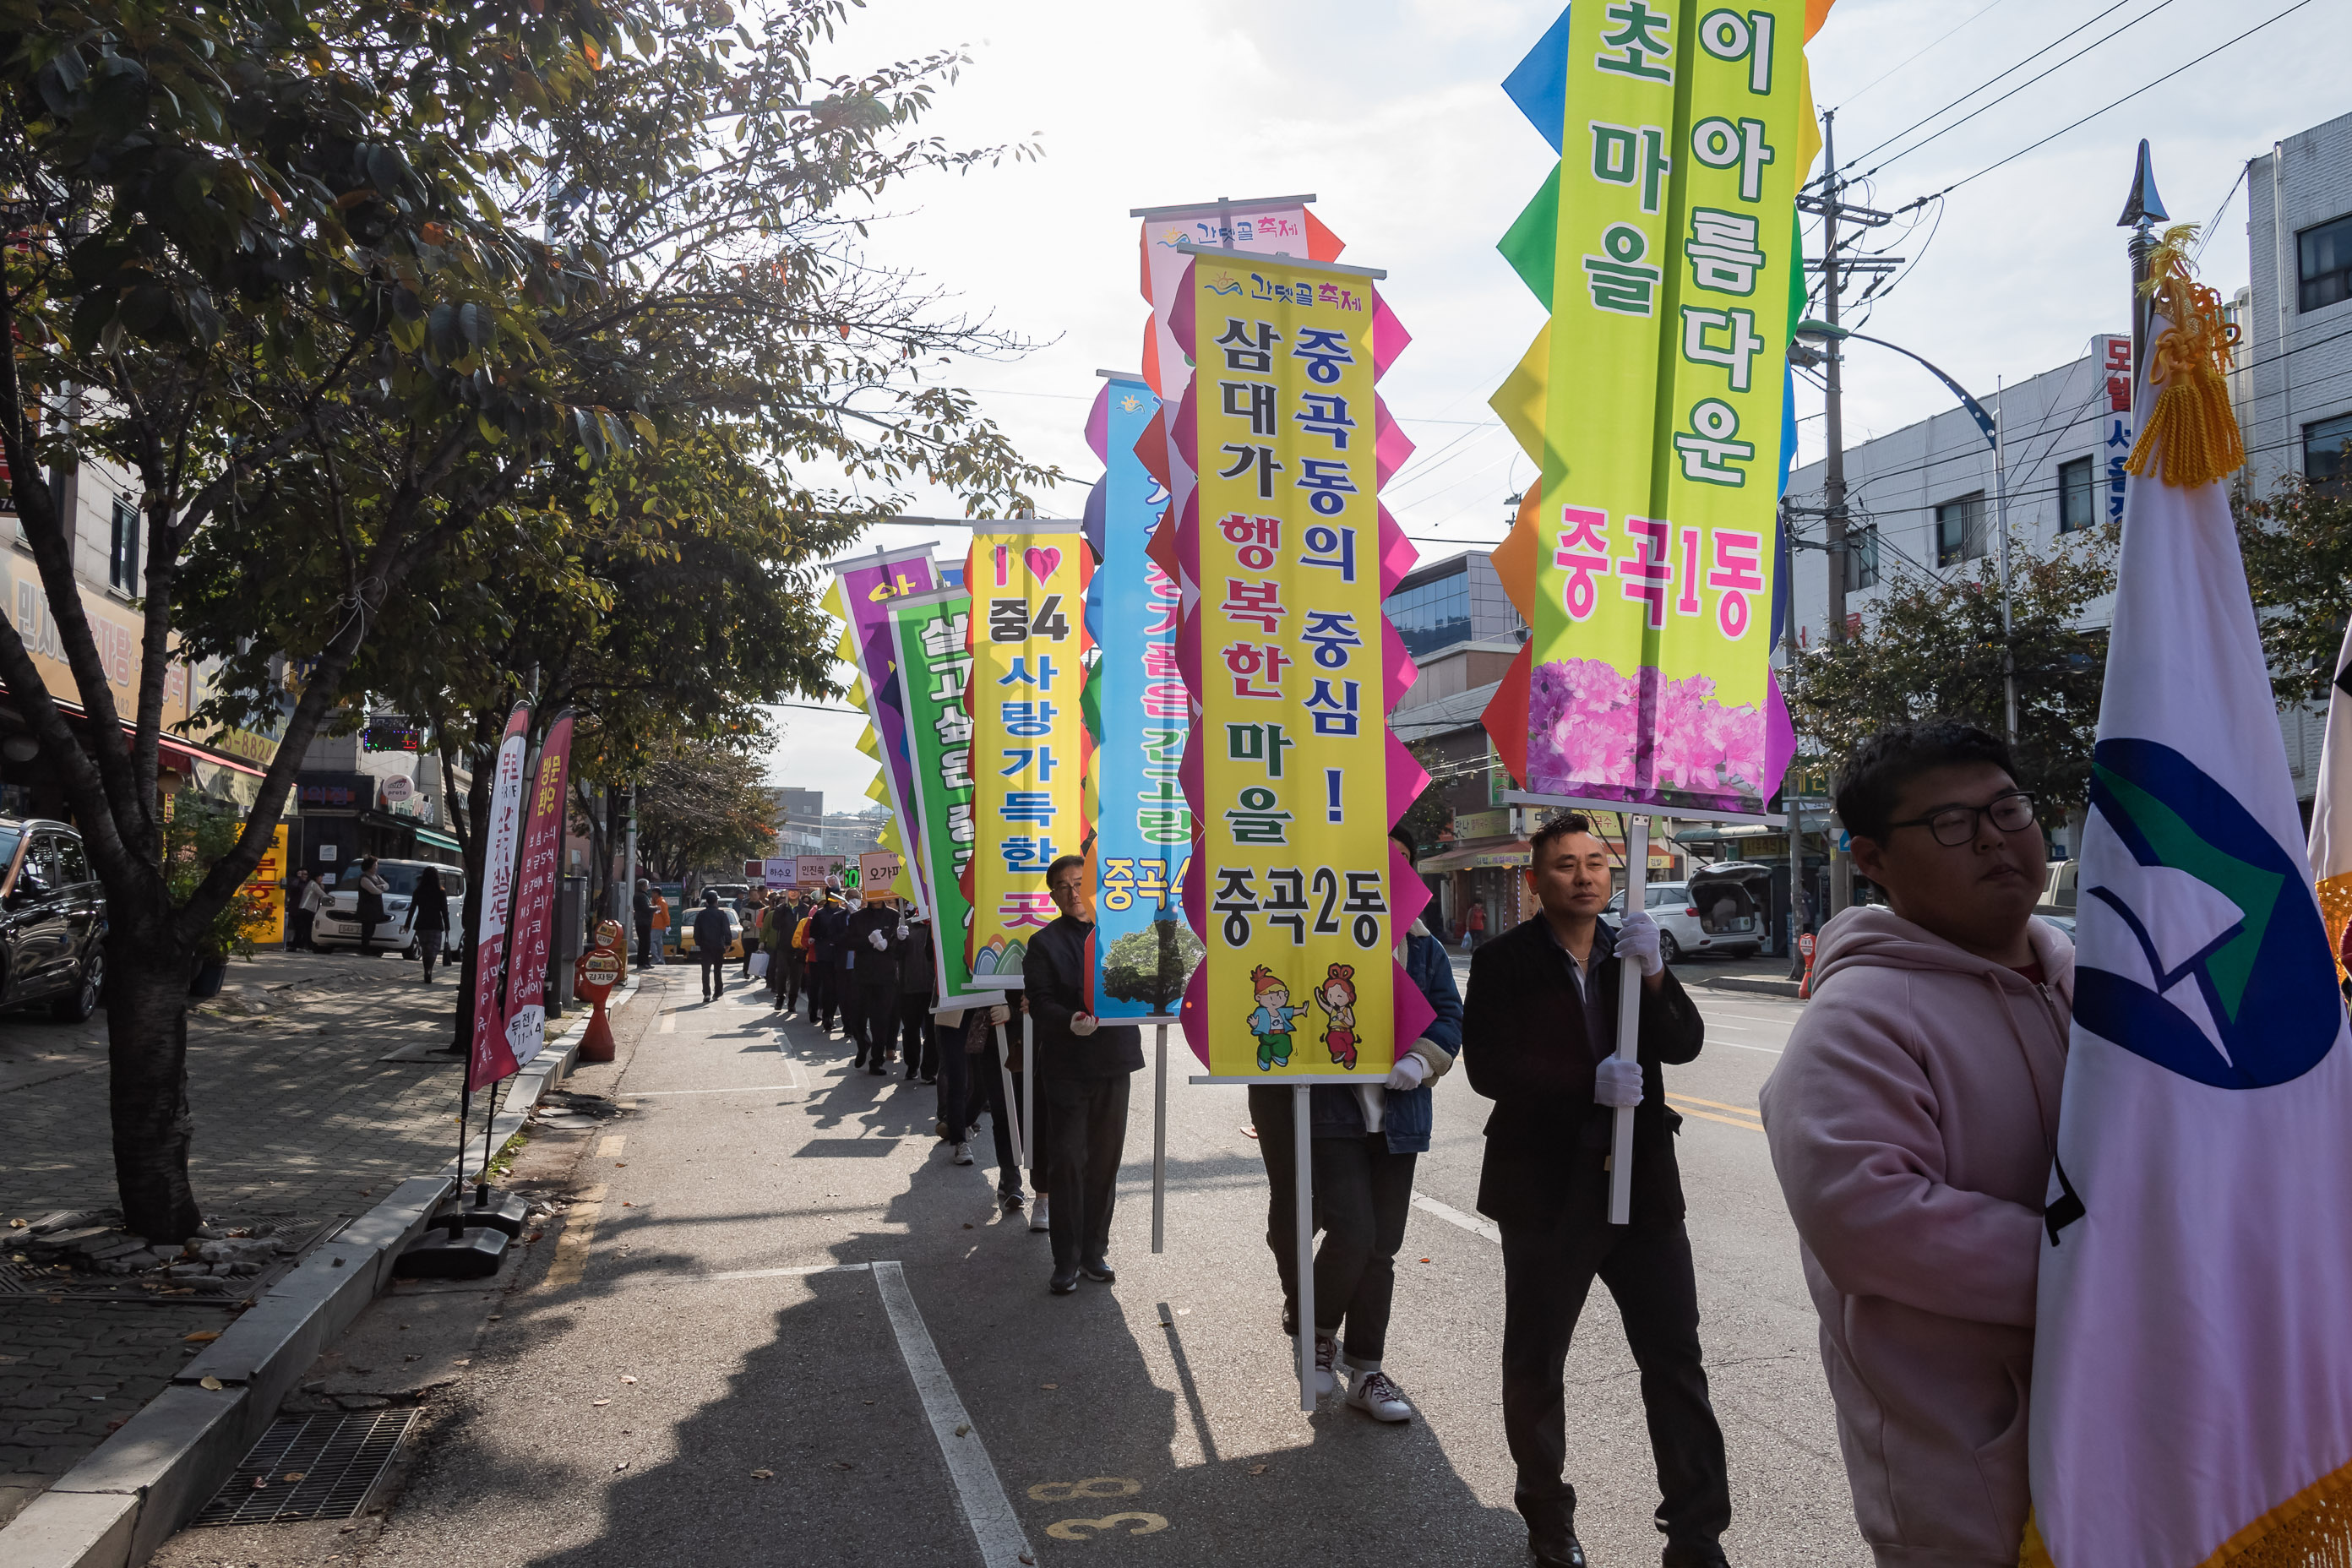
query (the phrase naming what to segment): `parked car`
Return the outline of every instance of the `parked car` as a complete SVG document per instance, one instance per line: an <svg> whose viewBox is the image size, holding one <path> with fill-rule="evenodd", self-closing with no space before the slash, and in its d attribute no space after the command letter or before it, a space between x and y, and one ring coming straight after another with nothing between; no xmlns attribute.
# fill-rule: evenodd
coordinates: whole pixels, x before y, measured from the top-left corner
<svg viewBox="0 0 2352 1568"><path fill-rule="evenodd" d="M2042 897L2034 912L2043 916L2073 915L2077 911L2079 860L2068 858L2050 862L2045 874L2045 884Z"/></svg>
<svg viewBox="0 0 2352 1568"><path fill-rule="evenodd" d="M64 823L47 820L0 818L0 1007L11 1008L46 1000L52 1016L67 1022L86 1021L100 1004L105 984L103 940L107 925L107 900L78 832Z"/></svg>
<svg viewBox="0 0 2352 1568"><path fill-rule="evenodd" d="M672 931L677 939L677 956L682 962L696 957L693 930L695 921L703 907L698 903L679 911L674 910ZM719 907L730 921L730 939L725 953L728 957L740 959L744 956L744 923L741 916L724 902L722 893L722 900Z"/></svg>
<svg viewBox="0 0 2352 1568"><path fill-rule="evenodd" d="M1751 955L1761 951L1765 925L1762 910L1742 877L1702 874L1689 881L1646 884L1644 907L1661 930L1661 956L1671 963L1699 953ZM1623 912L1623 894L1622 889L1606 907L1612 915ZM1708 872L1718 872L1730 868L1710 868Z"/></svg>
<svg viewBox="0 0 2352 1568"><path fill-rule="evenodd" d="M451 924L445 933L445 955L454 961L463 948L462 909L466 883L464 868L433 861L380 858L377 873L389 886L384 898L386 919L375 931L375 945L415 958L412 905L419 873L427 868L436 870L449 899ZM360 865L355 861L343 867L328 891L327 903L313 924L312 942L319 947L359 948L362 931L357 915Z"/></svg>

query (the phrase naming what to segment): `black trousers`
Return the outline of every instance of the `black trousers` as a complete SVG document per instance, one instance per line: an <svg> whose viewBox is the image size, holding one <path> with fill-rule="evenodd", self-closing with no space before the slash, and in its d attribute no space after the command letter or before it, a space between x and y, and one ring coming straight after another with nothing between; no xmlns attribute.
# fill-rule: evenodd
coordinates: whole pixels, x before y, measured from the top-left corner
<svg viewBox="0 0 2352 1568"><path fill-rule="evenodd" d="M635 926L637 941L637 966L641 968L651 967L654 962L654 930L650 915L636 918Z"/></svg>
<svg viewBox="0 0 2352 1568"><path fill-rule="evenodd" d="M1010 1075L1013 1098L1009 1110L1000 1049L992 1029L982 1051L963 1056L969 1091L961 1113L963 1126L972 1126L983 1109L990 1113L998 1173L997 1188L1001 1194L1017 1196L1023 1194L1022 1173L1013 1136L1013 1114L1017 1111L1023 1075L1017 1071ZM1045 1192L1043 1169L1036 1172L1036 1191ZM1041 1112L1045 1109L1042 1102L1035 1108Z"/></svg>
<svg viewBox="0 0 2352 1568"><path fill-rule="evenodd" d="M805 955L798 950L787 948L779 952L772 962L773 989L787 1009L795 1008L805 989Z"/></svg>
<svg viewBox="0 0 2352 1568"><path fill-rule="evenodd" d="M949 1142L963 1142L974 1113L972 1077L977 1057L963 1050L964 1027L961 1023L951 1027L930 1025L936 1063L938 1120Z"/></svg>
<svg viewBox="0 0 2352 1568"><path fill-rule="evenodd" d="M1552 1542L1571 1526L1577 1496L1564 1477L1565 1435L1562 1380L1564 1361L1582 1306L1596 1276L1615 1298L1636 1364L1662 1498L1656 1521L1670 1544L1701 1546L1716 1543L1730 1520L1724 1440L1711 1407L1703 1367L1691 1247L1683 1222L1615 1226L1566 1217L1554 1226L1501 1226L1505 1284L1503 1393L1505 1434L1517 1470L1515 1501L1538 1544Z"/></svg>
<svg viewBox="0 0 2352 1568"><path fill-rule="evenodd" d="M898 995L894 986L855 986L856 1004L849 1022L849 1033L856 1044L856 1062L880 1064L887 1061L897 1040Z"/></svg>
<svg viewBox="0 0 2352 1568"><path fill-rule="evenodd" d="M837 1009L838 969L831 959L813 957L808 960L805 975L810 1017L824 1027L830 1028Z"/></svg>
<svg viewBox="0 0 2352 1568"><path fill-rule="evenodd" d="M1310 1155L1316 1214L1324 1236L1313 1263L1318 1332L1343 1340L1343 1358L1350 1367L1376 1371L1381 1364L1393 1293L1395 1256L1402 1244L1411 1201L1417 1153L1391 1152L1384 1133L1364 1137L1313 1138Z"/></svg>
<svg viewBox="0 0 2352 1568"><path fill-rule="evenodd" d="M1296 1334L1297 1289L1296 1274L1295 1162L1292 1087L1277 1085L1252 1085L1247 1090L1249 1110L1269 1184L1266 1243L1275 1258L1282 1299L1281 1327L1286 1337Z"/></svg>
<svg viewBox="0 0 2352 1568"><path fill-rule="evenodd" d="M1117 1178L1126 1136L1130 1085L1129 1074L1122 1071L1105 1078L1075 1078L1048 1073L1040 1077L1038 1100L1053 1108L1041 1139L1050 1180L1039 1185L1057 1195L1048 1211L1055 1273L1067 1274L1085 1261L1100 1261L1106 1255L1116 1197Z"/></svg>
<svg viewBox="0 0 2352 1568"><path fill-rule="evenodd" d="M728 959L723 950L714 952L704 952L698 949L701 979L702 995L707 1000L723 994L724 986L725 968Z"/></svg>
<svg viewBox="0 0 2352 1568"><path fill-rule="evenodd" d="M902 992L898 998L898 1019L903 1060L910 1076L932 1078L938 1075L940 1059L937 1032L929 1010L929 992Z"/></svg>

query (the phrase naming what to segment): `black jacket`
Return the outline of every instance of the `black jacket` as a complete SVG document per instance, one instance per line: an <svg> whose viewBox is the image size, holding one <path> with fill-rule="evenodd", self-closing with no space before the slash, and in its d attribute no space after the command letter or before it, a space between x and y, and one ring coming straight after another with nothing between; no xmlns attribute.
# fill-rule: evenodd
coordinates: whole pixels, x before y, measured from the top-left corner
<svg viewBox="0 0 2352 1568"><path fill-rule="evenodd" d="M846 937L849 915L839 904L828 901L821 906L811 918L811 959L822 963L837 962Z"/></svg>
<svg viewBox="0 0 2352 1568"><path fill-rule="evenodd" d="M412 924L416 929L438 929L446 931L451 924L446 889L439 887L420 887L414 897Z"/></svg>
<svg viewBox="0 0 2352 1568"><path fill-rule="evenodd" d="M932 993L936 977L932 947L932 928L928 921L910 920L910 934L900 953L900 978L902 993L910 997L921 997L927 1004Z"/></svg>
<svg viewBox="0 0 2352 1568"><path fill-rule="evenodd" d="M1139 1029L1132 1025L1100 1023L1092 1036L1082 1037L1070 1033L1070 1020L1084 1007L1087 978L1087 941L1095 927L1064 915L1038 932L1027 949L1024 965L1024 992L1032 1016L1039 1062L1046 1075L1071 1078L1105 1078L1140 1070L1143 1065Z"/></svg>
<svg viewBox="0 0 2352 1568"><path fill-rule="evenodd" d="M1609 1173L1605 1168L1614 1112L1593 1100L1595 1054L1587 1037L1584 1008L1565 959L1540 914L1479 949L1473 956L1464 1023L1462 1058L1473 1089L1496 1102L1485 1129L1486 1148L1476 1206L1497 1223L1548 1226L1568 1213L1578 1224L1605 1225ZM1669 968L1659 992L1643 994L1636 1056L1643 1067L1643 1098L1634 1114L1631 1219L1639 1224L1672 1222L1685 1213L1672 1138L1682 1119L1665 1106L1661 1065L1688 1063L1702 1050L1704 1029L1698 1011ZM1604 958L1593 978L1612 997L1618 989L1621 959Z"/></svg>
<svg viewBox="0 0 2352 1568"><path fill-rule="evenodd" d="M844 950L850 977L863 988L896 988L898 982L899 952L902 945L895 935L902 916L893 906L866 903L848 917ZM877 951L869 937L877 931L885 939L885 946Z"/></svg>
<svg viewBox="0 0 2352 1568"><path fill-rule="evenodd" d="M733 930L726 910L714 905L698 908L694 914L692 925L697 956L706 959L724 954L733 941Z"/></svg>

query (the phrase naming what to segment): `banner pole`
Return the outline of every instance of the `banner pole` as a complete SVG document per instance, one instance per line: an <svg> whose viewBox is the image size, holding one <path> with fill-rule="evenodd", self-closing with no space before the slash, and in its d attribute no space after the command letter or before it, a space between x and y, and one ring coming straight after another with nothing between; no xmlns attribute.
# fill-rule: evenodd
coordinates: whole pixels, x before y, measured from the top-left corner
<svg viewBox="0 0 2352 1568"><path fill-rule="evenodd" d="M1034 1017L1024 1008L1023 1027L1024 1068L1021 1081L1020 1125L1025 1140L1034 1135L1034 1106L1038 1068L1034 1035ZM1029 1168L1031 1184L1034 1186L1037 1152L1030 1143L1024 1142L1024 1163Z"/></svg>
<svg viewBox="0 0 2352 1568"><path fill-rule="evenodd" d="M461 1089L461 1106L459 1122L459 1141L457 1162L457 1188L462 1193L464 1183L463 1163L467 1150L468 1122L471 1093L470 1081L470 1055L467 1063L467 1078Z"/></svg>
<svg viewBox="0 0 2352 1568"><path fill-rule="evenodd" d="M1154 1127L1151 1250L1155 1255L1163 1252L1166 1171L1167 1068L1168 1026L1164 1022L1156 1026Z"/></svg>
<svg viewBox="0 0 2352 1568"><path fill-rule="evenodd" d="M1609 1215L1609 1224L1621 1226L1630 1223L1630 1187L1635 1108L1617 1108L1613 1118ZM1621 962L1617 1059L1630 1062L1637 1060L1639 1014L1644 981L1638 964ZM1627 917L1644 907L1650 818L1645 816L1631 816L1624 821L1627 875L1624 908Z"/></svg>
<svg viewBox="0 0 2352 1568"><path fill-rule="evenodd" d="M1017 1188L1025 1183L1021 1172L1029 1164L1024 1139L1025 1127L1020 1117L1015 1089L1009 1063L1010 1056L1009 1037L1005 1025L998 1023L995 1026L999 1053L1000 1071L1003 1082L1003 1100L1012 1126L1010 1130L1017 1168L1013 1174Z"/></svg>
<svg viewBox="0 0 2352 1568"><path fill-rule="evenodd" d="M1294 1085L1292 1114L1294 1146L1294 1218L1297 1234L1295 1264L1297 1299L1297 1351L1300 1409L1312 1415L1318 1404L1314 1382L1316 1341L1312 1205L1310 1086Z"/></svg>

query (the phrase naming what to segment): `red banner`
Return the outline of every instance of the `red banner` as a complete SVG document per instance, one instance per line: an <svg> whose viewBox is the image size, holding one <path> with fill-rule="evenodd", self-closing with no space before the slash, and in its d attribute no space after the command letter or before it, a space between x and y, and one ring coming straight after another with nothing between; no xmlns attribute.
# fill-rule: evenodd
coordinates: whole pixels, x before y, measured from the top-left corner
<svg viewBox="0 0 2352 1568"><path fill-rule="evenodd" d="M481 895L474 952L475 991L467 1088L470 1091L493 1083L516 1069L502 1037L504 1018L500 984L512 897L515 851L520 817L530 710L520 703L512 710L495 759L488 820L479 829L484 847Z"/></svg>
<svg viewBox="0 0 2352 1568"><path fill-rule="evenodd" d="M554 895L559 878L568 757L574 721L568 709L556 718L541 747L529 795L529 811L518 880L505 1016L509 1073L533 1060L545 1044L545 989L554 917Z"/></svg>

